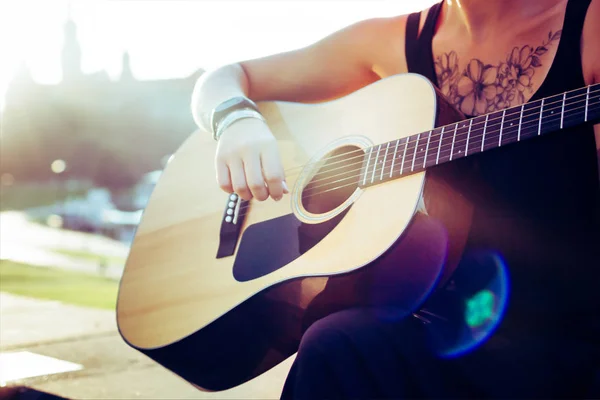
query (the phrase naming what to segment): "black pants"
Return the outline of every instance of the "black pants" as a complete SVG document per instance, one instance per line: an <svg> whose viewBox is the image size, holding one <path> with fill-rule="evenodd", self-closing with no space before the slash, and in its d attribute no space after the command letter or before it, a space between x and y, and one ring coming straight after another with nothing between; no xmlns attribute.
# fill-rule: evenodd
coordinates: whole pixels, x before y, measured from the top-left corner
<svg viewBox="0 0 600 400"><path fill-rule="evenodd" d="M356 308L332 314L314 323L303 336L296 359L289 374L282 393L282 399L336 399L345 398L368 399L386 398L401 399L426 398L493 398L504 399L527 398L600 398L600 335L591 328L600 321L595 312L588 317L577 319L585 324L578 326L567 316L557 315L549 320L549 324L514 304L499 324L478 346L453 357L440 357L433 349L431 338L431 327L410 313L398 316L384 308ZM468 279L472 280L472 273L467 270Z"/></svg>
<svg viewBox="0 0 600 400"><path fill-rule="evenodd" d="M330 399L351 398L364 399L387 398L401 399L420 398L575 398L590 396L594 380L599 378L593 365L593 358L583 344L529 337L513 341L498 332L480 347L457 358L443 359L432 354L426 340L425 326L415 317L406 317L399 321L391 321L380 317L374 309L353 309L334 314L317 322L306 332L284 388L282 399Z"/></svg>

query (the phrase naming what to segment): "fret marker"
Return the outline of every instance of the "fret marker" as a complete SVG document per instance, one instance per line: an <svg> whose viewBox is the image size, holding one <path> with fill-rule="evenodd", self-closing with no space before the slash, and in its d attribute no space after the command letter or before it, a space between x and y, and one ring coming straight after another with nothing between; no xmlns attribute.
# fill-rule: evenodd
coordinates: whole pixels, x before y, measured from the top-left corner
<svg viewBox="0 0 600 400"><path fill-rule="evenodd" d="M381 149L381 145L379 145L374 165L371 182L372 184L374 181L375 174L377 167L379 155L379 153Z"/></svg>
<svg viewBox="0 0 600 400"><path fill-rule="evenodd" d="M424 159L423 166L424 169L426 167L427 151L428 153L429 144L431 139L432 131L430 131L429 134L427 143L426 148Z"/></svg>
<svg viewBox="0 0 600 400"><path fill-rule="evenodd" d="M415 150L413 156L412 164L411 169L411 171L414 171L414 166L416 158L418 143L420 139L420 132L417 137L416 143L415 146Z"/></svg>
<svg viewBox="0 0 600 400"><path fill-rule="evenodd" d="M457 128L458 128L458 124L456 124L453 136L451 149L450 156L450 160L452 160L453 154L454 145L456 136Z"/></svg>
<svg viewBox="0 0 600 400"><path fill-rule="evenodd" d="M389 177L391 178L392 177L394 164L396 157L398 147L400 139L399 138L396 142L396 144L393 157L392 158L392 163L391 165Z"/></svg>
<svg viewBox="0 0 600 400"><path fill-rule="evenodd" d="M472 125L473 119L470 120L470 121L467 138L465 148L465 157L468 153L468 147L470 136Z"/></svg>
<svg viewBox="0 0 600 400"><path fill-rule="evenodd" d="M587 122L588 116L588 106L589 100L590 86L588 85L586 94L585 109L585 113L584 122Z"/></svg>
<svg viewBox="0 0 600 400"><path fill-rule="evenodd" d="M383 180L383 178L385 166L387 156L390 144L389 141L386 148L386 149L384 158L382 168L380 179L381 180Z"/></svg>
<svg viewBox="0 0 600 400"><path fill-rule="evenodd" d="M369 165L371 157L373 151L373 147L371 147L369 153L369 154L366 165L365 170L363 181L363 185L366 185L366 180L367 178Z"/></svg>
<svg viewBox="0 0 600 400"><path fill-rule="evenodd" d="M484 122L483 135L482 139L481 152L485 151L484 150L484 146L486 131L489 115L488 113L486 116L485 124Z"/></svg>
<svg viewBox="0 0 600 400"><path fill-rule="evenodd" d="M407 149L409 138L406 138L405 148L403 153L402 160L401 164L400 175L402 174L403 170L404 163L407 150Z"/></svg>
<svg viewBox="0 0 600 400"><path fill-rule="evenodd" d="M518 136L517 140L520 141L522 121L524 108L524 104L522 104L521 108L519 124L518 129Z"/></svg>
<svg viewBox="0 0 600 400"><path fill-rule="evenodd" d="M539 119L538 128L538 137L541 133L541 129L542 119L544 103L544 99L542 99L541 103L541 107Z"/></svg>
<svg viewBox="0 0 600 400"><path fill-rule="evenodd" d="M436 164L440 163L439 162L439 159L441 148L444 131L445 126L444 128L443 126L441 131L440 138L438 149L436 160Z"/></svg>
<svg viewBox="0 0 600 400"><path fill-rule="evenodd" d="M500 127L499 139L498 146L500 147L502 143L501 144L502 140L503 126L505 117L506 109L503 110L503 112Z"/></svg>
<svg viewBox="0 0 600 400"><path fill-rule="evenodd" d="M562 129L563 127L564 113L565 105L566 95L566 91L563 95L562 107L561 114L560 128Z"/></svg>

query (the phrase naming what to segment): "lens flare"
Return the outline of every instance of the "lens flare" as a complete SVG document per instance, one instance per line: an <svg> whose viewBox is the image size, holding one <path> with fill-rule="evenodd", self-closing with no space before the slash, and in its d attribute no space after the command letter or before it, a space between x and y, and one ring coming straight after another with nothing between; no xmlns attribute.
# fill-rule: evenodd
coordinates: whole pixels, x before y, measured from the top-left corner
<svg viewBox="0 0 600 400"><path fill-rule="evenodd" d="M432 349L439 357L452 358L471 351L484 342L491 336L501 321L505 311L509 294L509 281L507 267L501 256L494 252L477 251L466 255L449 283L442 289L433 294L431 298L414 316L423 322L427 328Z"/></svg>
<svg viewBox="0 0 600 400"><path fill-rule="evenodd" d="M468 326L474 329L480 327L492 318L494 314L495 296L491 291L486 289L479 292L466 302L465 319Z"/></svg>

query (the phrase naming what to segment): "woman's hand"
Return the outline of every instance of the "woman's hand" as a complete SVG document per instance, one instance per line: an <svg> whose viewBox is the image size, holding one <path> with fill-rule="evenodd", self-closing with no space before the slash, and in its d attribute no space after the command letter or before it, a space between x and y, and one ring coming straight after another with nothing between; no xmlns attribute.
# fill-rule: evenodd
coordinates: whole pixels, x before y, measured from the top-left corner
<svg viewBox="0 0 600 400"><path fill-rule="evenodd" d="M237 121L228 127L221 135L218 142L215 160L217 181L220 187L228 193L235 193L245 200L255 199L261 201L266 200L269 196L278 201L289 192L286 183L277 143L267 124L263 121L253 118L245 118Z"/></svg>

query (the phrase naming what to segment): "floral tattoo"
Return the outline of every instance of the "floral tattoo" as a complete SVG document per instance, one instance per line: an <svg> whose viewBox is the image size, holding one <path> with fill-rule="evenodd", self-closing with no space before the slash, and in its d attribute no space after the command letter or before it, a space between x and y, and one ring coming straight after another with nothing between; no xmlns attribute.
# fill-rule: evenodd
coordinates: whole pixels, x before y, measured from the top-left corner
<svg viewBox="0 0 600 400"><path fill-rule="evenodd" d="M523 103L525 99L525 92L532 93L533 89L532 79L536 68L543 66L539 57L547 52L550 45L560 39L562 30L548 33L548 39L535 49L531 46L515 47L507 57L505 61L501 61L497 66L486 64L477 59L472 59L467 65L464 71L460 73L458 67L458 57L454 51L443 54L435 58L435 69L439 86L441 90L455 106L461 110L465 115L472 116L480 115Z"/></svg>

